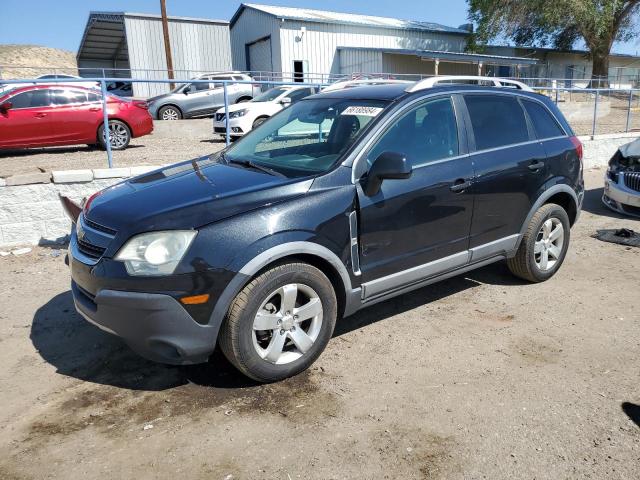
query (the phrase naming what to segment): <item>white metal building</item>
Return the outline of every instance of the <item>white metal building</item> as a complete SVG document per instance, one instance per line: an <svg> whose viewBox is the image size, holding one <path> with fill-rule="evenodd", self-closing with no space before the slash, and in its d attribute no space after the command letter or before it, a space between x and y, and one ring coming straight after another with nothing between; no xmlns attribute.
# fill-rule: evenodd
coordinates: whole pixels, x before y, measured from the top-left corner
<svg viewBox="0 0 640 480"><path fill-rule="evenodd" d="M159 15L128 13L100 12L91 12L82 39L77 55L78 66L83 77L102 76L104 70L106 76L152 79L167 79L167 68L161 19ZM169 17L168 22L175 78L190 78L198 74L206 72L227 71L231 69L231 51L228 21L181 17ZM147 97L166 92L169 88L169 84L134 83L134 96Z"/></svg>
<svg viewBox="0 0 640 480"><path fill-rule="evenodd" d="M248 4L242 4L231 19L230 28L233 59L233 67L238 70L282 72L283 77L308 78L316 74L390 73L433 74L470 74L485 73L490 66L514 67L536 63L536 59L501 55L483 55L464 53L470 27L465 25L455 28L427 22L409 21L390 18L340 13L307 9Z"/></svg>

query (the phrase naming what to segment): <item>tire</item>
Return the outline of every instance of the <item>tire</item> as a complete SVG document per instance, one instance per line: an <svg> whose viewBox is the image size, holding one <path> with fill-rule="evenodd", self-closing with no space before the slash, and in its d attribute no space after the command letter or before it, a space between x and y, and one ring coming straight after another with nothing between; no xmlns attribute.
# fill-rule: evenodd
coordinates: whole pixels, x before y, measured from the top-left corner
<svg viewBox="0 0 640 480"><path fill-rule="evenodd" d="M225 356L243 374L259 382L267 383L282 380L304 371L315 361L325 348L333 334L337 313L337 302L332 284L320 270L306 263L286 263L276 266L259 275L246 285L233 301L220 331L219 344ZM263 321L264 330L253 330L257 321ZM303 317L297 319L296 311Z"/></svg>
<svg viewBox="0 0 640 480"><path fill-rule="evenodd" d="M508 267L514 275L525 280L536 283L545 281L552 277L559 269L563 262L569 245L570 237L570 223L566 211L560 206L556 204L545 204L536 211L529 224L515 256L507 260ZM562 228L557 234L553 234L558 226Z"/></svg>
<svg viewBox="0 0 640 480"><path fill-rule="evenodd" d="M131 138L131 132L128 126L124 122L117 120L109 120L111 150L124 150L129 145ZM104 126L102 123L98 130L98 139L100 146L104 149L106 149L106 143L104 131Z"/></svg>
<svg viewBox="0 0 640 480"><path fill-rule="evenodd" d="M162 106L158 111L157 115L159 120L165 120L169 121L180 120L183 118L183 114L179 108L172 105Z"/></svg>
<svg viewBox="0 0 640 480"><path fill-rule="evenodd" d="M245 103L250 101L253 99L250 97L242 97L236 101L236 104L243 103Z"/></svg>
<svg viewBox="0 0 640 480"><path fill-rule="evenodd" d="M255 119L252 125L252 129L254 129L256 128L266 121L269 117L259 117Z"/></svg>

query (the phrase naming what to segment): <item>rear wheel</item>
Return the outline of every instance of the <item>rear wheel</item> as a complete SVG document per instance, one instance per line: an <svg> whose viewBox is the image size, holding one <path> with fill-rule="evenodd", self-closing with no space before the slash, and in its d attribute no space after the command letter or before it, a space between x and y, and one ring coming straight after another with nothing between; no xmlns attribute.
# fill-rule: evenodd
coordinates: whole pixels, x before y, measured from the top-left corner
<svg viewBox="0 0 640 480"><path fill-rule="evenodd" d="M557 204L545 204L533 216L523 237L516 255L507 261L508 267L513 274L523 279L533 282L542 282L552 277L558 270L564 261L570 240L570 223L566 211Z"/></svg>
<svg viewBox="0 0 640 480"><path fill-rule="evenodd" d="M131 138L131 132L128 126L124 122L117 120L109 120L109 133L111 149L114 150L123 150L129 145ZM104 129L104 124L102 124L98 131L98 140L102 148L106 149L106 137Z"/></svg>
<svg viewBox="0 0 640 480"><path fill-rule="evenodd" d="M158 119L163 120L178 120L182 119L182 112L177 107L170 105L159 108L158 114Z"/></svg>
<svg viewBox="0 0 640 480"><path fill-rule="evenodd" d="M232 364L247 376L261 382L274 382L297 374L308 368L318 357L329 342L336 322L337 308L335 292L328 278L319 269L304 263L287 263L275 267L263 273L251 281L238 295L231 306L219 336L221 349Z"/></svg>

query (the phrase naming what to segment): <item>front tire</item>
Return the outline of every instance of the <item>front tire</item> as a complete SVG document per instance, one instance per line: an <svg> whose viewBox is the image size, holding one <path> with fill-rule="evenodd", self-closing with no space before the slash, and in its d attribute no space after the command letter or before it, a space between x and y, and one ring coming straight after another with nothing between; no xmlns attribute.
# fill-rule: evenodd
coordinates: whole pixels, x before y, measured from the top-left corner
<svg viewBox="0 0 640 480"><path fill-rule="evenodd" d="M516 255L512 258L508 259L507 264L511 272L516 276L525 280L536 283L548 280L558 271L564 260L569 245L570 235L570 222L566 211L560 206L556 204L547 204L540 207L533 216L523 237Z"/></svg>
<svg viewBox="0 0 640 480"><path fill-rule="evenodd" d="M263 123L269 118L267 117L259 117L255 119L252 125L252 129L254 129L261 125Z"/></svg>
<svg viewBox="0 0 640 480"><path fill-rule="evenodd" d="M173 121L182 119L183 117L182 113L180 109L171 105L166 106L162 107L158 110L158 119L161 120Z"/></svg>
<svg viewBox="0 0 640 480"><path fill-rule="evenodd" d="M337 305L336 296L331 282L319 269L304 263L285 263L269 269L252 280L235 298L220 331L219 341L222 352L237 369L247 376L260 382L274 382L293 376L305 370L315 361L325 348L333 333L337 315Z"/></svg>
<svg viewBox="0 0 640 480"><path fill-rule="evenodd" d="M124 122L117 120L108 120L111 150L123 150L128 147L131 140L131 132L128 126ZM106 150L106 141L104 129L104 123L99 127L98 134L98 140L102 148Z"/></svg>

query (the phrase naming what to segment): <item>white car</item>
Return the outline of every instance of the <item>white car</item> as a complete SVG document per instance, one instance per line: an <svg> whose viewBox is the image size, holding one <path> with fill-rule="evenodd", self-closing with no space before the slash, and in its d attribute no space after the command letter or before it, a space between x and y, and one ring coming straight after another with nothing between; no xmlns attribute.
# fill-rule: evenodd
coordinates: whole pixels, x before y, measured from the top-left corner
<svg viewBox="0 0 640 480"><path fill-rule="evenodd" d="M289 106L289 105L317 92L314 87L304 86L278 86L265 92L248 102L240 103L229 106L229 132L231 137L240 137L259 125L276 113ZM214 134L226 136L226 112L224 107L216 111L214 118Z"/></svg>

